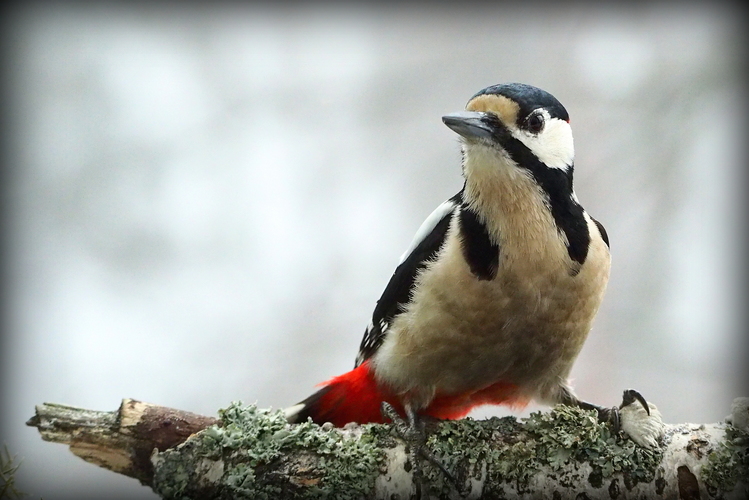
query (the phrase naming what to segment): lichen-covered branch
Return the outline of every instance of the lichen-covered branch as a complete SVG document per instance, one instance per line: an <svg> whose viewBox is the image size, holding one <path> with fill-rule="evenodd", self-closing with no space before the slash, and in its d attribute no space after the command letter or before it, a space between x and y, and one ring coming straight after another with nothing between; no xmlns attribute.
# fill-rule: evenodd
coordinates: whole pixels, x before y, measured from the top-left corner
<svg viewBox="0 0 749 500"><path fill-rule="evenodd" d="M429 462L422 463L431 495L437 498L585 498L589 499L662 498L747 498L749 481L749 436L745 427L726 424L691 424L669 425L658 448L642 448L622 435L612 435L607 425L599 424L594 413L560 405L548 412L536 413L520 421L512 417L475 421L470 419L428 423L428 446L464 485L461 493ZM174 447L152 453L153 474L148 484L164 498L232 499L237 498L361 498L406 499L416 494L403 442L385 425L351 425L343 429L307 423L288 425L282 413L234 403L220 412L219 424L209 426Z"/></svg>

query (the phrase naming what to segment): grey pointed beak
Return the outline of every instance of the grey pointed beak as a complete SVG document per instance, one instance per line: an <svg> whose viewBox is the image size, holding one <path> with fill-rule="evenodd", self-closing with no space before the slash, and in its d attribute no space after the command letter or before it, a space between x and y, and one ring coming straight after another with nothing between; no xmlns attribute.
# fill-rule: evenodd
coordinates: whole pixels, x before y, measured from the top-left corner
<svg viewBox="0 0 749 500"><path fill-rule="evenodd" d="M442 117L443 122L454 131L465 138L491 138L493 133L492 127L486 123L485 117L488 115L482 112L464 111L446 115Z"/></svg>

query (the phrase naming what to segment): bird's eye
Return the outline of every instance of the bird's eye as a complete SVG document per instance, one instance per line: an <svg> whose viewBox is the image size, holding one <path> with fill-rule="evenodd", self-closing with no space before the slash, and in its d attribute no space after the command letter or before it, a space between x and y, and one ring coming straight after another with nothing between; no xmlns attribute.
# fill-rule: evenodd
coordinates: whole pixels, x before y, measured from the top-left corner
<svg viewBox="0 0 749 500"><path fill-rule="evenodd" d="M542 131L545 123L543 115L539 113L534 113L528 117L527 122L527 127L530 132L536 134Z"/></svg>

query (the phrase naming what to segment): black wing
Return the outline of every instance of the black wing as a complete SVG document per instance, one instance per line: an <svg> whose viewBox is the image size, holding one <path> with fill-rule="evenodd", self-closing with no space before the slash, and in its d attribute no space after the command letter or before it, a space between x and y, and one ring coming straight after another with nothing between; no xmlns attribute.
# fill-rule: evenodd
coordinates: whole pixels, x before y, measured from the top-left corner
<svg viewBox="0 0 749 500"><path fill-rule="evenodd" d="M372 322L365 331L356 360L355 367L359 365L372 356L379 348L385 337L394 317L403 312L405 306L410 300L412 289L419 271L425 267L429 261L434 258L444 242L452 215L461 202L461 192L442 204L427 218L418 231L410 247L401 259L382 295L375 307L372 318Z"/></svg>

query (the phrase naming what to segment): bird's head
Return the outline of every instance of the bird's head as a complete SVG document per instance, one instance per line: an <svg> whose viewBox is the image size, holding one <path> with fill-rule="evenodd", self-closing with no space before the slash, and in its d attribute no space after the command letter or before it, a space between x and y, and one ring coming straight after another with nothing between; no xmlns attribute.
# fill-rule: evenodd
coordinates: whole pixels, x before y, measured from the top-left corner
<svg viewBox="0 0 749 500"><path fill-rule="evenodd" d="M574 144L567 111L555 97L543 90L526 84L510 83L491 86L480 91L469 100L465 111L449 114L443 117L443 122L462 137L465 173L467 180L473 173L469 169L481 169L482 173L490 176L498 169L518 169L527 175L531 175L541 185L552 183L552 191L572 191L572 174L574 159Z"/></svg>

